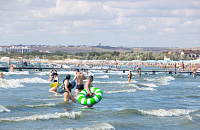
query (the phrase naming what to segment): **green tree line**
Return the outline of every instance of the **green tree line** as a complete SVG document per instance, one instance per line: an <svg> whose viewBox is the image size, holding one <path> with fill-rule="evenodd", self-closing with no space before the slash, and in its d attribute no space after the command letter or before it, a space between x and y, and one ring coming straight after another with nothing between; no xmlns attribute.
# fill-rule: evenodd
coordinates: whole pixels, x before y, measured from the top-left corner
<svg viewBox="0 0 200 130"><path fill-rule="evenodd" d="M74 54L67 52L63 52L57 51L54 53L48 53L36 51L30 51L32 52L24 53L22 58L27 59L38 57L42 59L57 60L61 60L70 58L71 59L90 60L106 60L104 59L111 60L124 60L128 61L135 60L163 60L165 56L166 57L169 58L172 60L192 60L192 58L191 57L187 57L184 55L180 55L180 53L176 52L172 54L168 54L168 52L157 53L149 52L145 53L133 52L134 51L122 53L116 51L112 52L95 52L97 51L85 53L81 52L78 52ZM12 58L17 58L21 55L20 54L18 55L15 53L11 52L11 59ZM1 52L0 53L0 57L10 56L9 55L9 53ZM12 54L13 53L13 56Z"/></svg>

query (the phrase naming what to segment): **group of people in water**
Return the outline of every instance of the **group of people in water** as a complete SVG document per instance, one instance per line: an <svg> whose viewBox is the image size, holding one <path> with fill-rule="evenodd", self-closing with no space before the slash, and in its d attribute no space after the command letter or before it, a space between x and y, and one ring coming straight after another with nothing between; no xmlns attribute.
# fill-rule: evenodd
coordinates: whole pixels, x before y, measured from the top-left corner
<svg viewBox="0 0 200 130"><path fill-rule="evenodd" d="M51 88L49 91L50 92L56 94L54 95L63 94L64 98L64 102L68 102L70 98L73 102L76 102L76 100L72 94L71 92L72 90L72 85L69 80L70 80L71 77L68 73L66 76L64 80L63 79L63 84L60 86L58 86L59 82L59 80L58 76L57 71L55 71L51 70L49 75L49 79L50 81L53 80L53 81L56 85L56 86ZM76 88L75 93L76 91L76 95L77 97L79 93L85 88L88 92L88 93L91 97L93 95L90 90L89 87L92 87L93 76L91 74L89 77L84 86L83 81L83 80L87 79L86 78L84 74L80 72L79 73L79 69L76 69L75 72L76 74L72 81L76 81ZM82 108L90 108L94 105L88 105L84 107ZM63 91L59 91L57 90L61 88L59 88L57 87L62 87ZM51 77L52 76L54 77Z"/></svg>

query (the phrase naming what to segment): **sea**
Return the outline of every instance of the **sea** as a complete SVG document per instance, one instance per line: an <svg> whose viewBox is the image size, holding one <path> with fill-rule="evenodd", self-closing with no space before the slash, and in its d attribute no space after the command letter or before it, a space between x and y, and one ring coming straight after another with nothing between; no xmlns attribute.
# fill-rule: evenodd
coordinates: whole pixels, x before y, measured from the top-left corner
<svg viewBox="0 0 200 130"><path fill-rule="evenodd" d="M55 129L78 130L100 130L98 129L104 130L139 129L168 129L185 130L200 129L200 76L194 77L188 73L184 73L170 74L166 72L152 73L142 73L140 78L135 71L131 73L135 76L131 79L131 83L128 83L128 70L127 72L112 70L107 72L104 70L89 70L89 74L86 76L87 80L90 74L94 76L93 86L102 90L103 94L103 98L90 109L82 109L83 106L77 102L73 103L70 99L69 103L64 103L63 95L56 96L49 92L50 86L49 86L52 82L48 81L49 75L49 70L43 70L42 72L33 70L26 70L20 71L16 70L13 72L3 72L5 79L0 79L0 130L17 129ZM72 79L75 75L75 71L70 69L58 69L58 76L61 83L67 74L71 74ZM153 67L141 67L142 70L158 70L161 68ZM75 89L73 89L72 93L77 100L75 93ZM127 66L122 66L127 69L132 69Z"/></svg>

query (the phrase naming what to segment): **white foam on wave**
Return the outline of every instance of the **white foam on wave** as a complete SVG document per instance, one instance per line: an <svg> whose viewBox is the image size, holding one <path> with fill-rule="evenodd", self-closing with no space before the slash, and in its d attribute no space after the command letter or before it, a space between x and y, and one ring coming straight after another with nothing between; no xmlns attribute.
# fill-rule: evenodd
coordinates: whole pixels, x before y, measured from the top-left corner
<svg viewBox="0 0 200 130"><path fill-rule="evenodd" d="M13 79L9 80L4 79L0 79L0 88L14 88L23 87L25 86L19 83L21 82L17 82L19 81Z"/></svg>
<svg viewBox="0 0 200 130"><path fill-rule="evenodd" d="M151 87L158 87L156 84L152 83L140 83L140 85Z"/></svg>
<svg viewBox="0 0 200 130"><path fill-rule="evenodd" d="M24 105L24 106L33 108L34 107L49 107L56 106L56 104L54 103L50 103L48 104L44 104L32 105Z"/></svg>
<svg viewBox="0 0 200 130"><path fill-rule="evenodd" d="M109 76L107 75L104 75L100 76L95 76L95 78L109 78Z"/></svg>
<svg viewBox="0 0 200 130"><path fill-rule="evenodd" d="M4 72L3 74L8 76L9 75L29 75L30 74L29 71L16 71L12 72Z"/></svg>
<svg viewBox="0 0 200 130"><path fill-rule="evenodd" d="M156 89L149 87L141 87L141 88L134 84L130 84L129 86L132 86L137 90L150 91L156 91Z"/></svg>
<svg viewBox="0 0 200 130"><path fill-rule="evenodd" d="M60 75L65 75L70 74L71 76L76 74L75 71L58 71L57 73Z"/></svg>
<svg viewBox="0 0 200 130"><path fill-rule="evenodd" d="M49 75L49 72L37 72L39 73L34 73L41 76L45 75Z"/></svg>
<svg viewBox="0 0 200 130"><path fill-rule="evenodd" d="M41 78L35 77L33 78L28 78L18 79L14 79L17 81L23 83L51 83L47 80L45 80Z"/></svg>
<svg viewBox="0 0 200 130"><path fill-rule="evenodd" d="M114 130L115 129L114 126L110 125L112 124L106 123L98 123L100 124L96 124L83 128L77 128L77 130Z"/></svg>
<svg viewBox="0 0 200 130"><path fill-rule="evenodd" d="M171 76L162 76L158 78L153 82L155 82L159 85L166 85L170 84L169 81L174 80L175 80L175 78Z"/></svg>
<svg viewBox="0 0 200 130"><path fill-rule="evenodd" d="M197 111L197 109L193 110L178 109L174 109L168 110L161 109L157 110L153 110L149 111L138 110L143 114L149 115L162 117L167 116L176 116L187 115L193 112Z"/></svg>
<svg viewBox="0 0 200 130"><path fill-rule="evenodd" d="M15 121L13 122L26 121L41 120L55 119L59 118L66 117L74 119L78 116L81 116L82 114L82 112L81 111L77 112L72 111L71 113L66 112L64 113L58 113L50 114L40 115L36 115L21 117L16 117L4 118L0 118L0 122L5 121Z"/></svg>
<svg viewBox="0 0 200 130"><path fill-rule="evenodd" d="M0 106L0 112L10 112L10 110L1 105Z"/></svg>
<svg viewBox="0 0 200 130"><path fill-rule="evenodd" d="M156 91L156 89L149 87L143 87L141 88L137 88L137 90L152 91Z"/></svg>
<svg viewBox="0 0 200 130"><path fill-rule="evenodd" d="M124 92L128 93L135 92L137 90L135 89L128 89L124 90L120 90L108 91L103 92L106 93L110 93L108 94L117 93L126 93Z"/></svg>
<svg viewBox="0 0 200 130"><path fill-rule="evenodd" d="M93 83L104 84L127 84L129 82L127 81L109 81L105 82L99 81L93 81ZM132 80L131 83L136 83L138 81Z"/></svg>
<svg viewBox="0 0 200 130"><path fill-rule="evenodd" d="M200 88L200 85L197 87Z"/></svg>
<svg viewBox="0 0 200 130"><path fill-rule="evenodd" d="M15 79L0 79L0 87L3 88L14 88L23 87L25 86L20 83L51 83L47 80L45 80L41 78L35 77L33 78L29 78Z"/></svg>
<svg viewBox="0 0 200 130"><path fill-rule="evenodd" d="M175 78L171 76L163 76L159 78L164 81L168 81L175 80Z"/></svg>

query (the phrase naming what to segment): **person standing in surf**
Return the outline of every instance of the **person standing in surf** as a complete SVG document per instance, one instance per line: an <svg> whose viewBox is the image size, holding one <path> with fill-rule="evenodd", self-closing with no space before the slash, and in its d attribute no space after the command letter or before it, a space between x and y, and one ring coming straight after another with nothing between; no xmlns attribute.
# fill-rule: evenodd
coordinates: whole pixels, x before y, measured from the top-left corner
<svg viewBox="0 0 200 130"><path fill-rule="evenodd" d="M75 69L77 70L74 72L76 72L76 76L74 77L73 81L77 80L76 94L77 95L84 89L83 80L87 79L86 78L84 75L84 74L79 73L79 69Z"/></svg>
<svg viewBox="0 0 200 130"><path fill-rule="evenodd" d="M0 75L0 79L4 79L3 74L1 71Z"/></svg>
<svg viewBox="0 0 200 130"><path fill-rule="evenodd" d="M53 70L50 70L49 77L49 81L52 81L53 79Z"/></svg>
<svg viewBox="0 0 200 130"><path fill-rule="evenodd" d="M55 84L56 82L56 87L51 88L49 91L50 92L56 94L54 95L58 95L57 89L59 81L58 77L57 76L58 74L57 73L53 73L54 81Z"/></svg>
<svg viewBox="0 0 200 130"><path fill-rule="evenodd" d="M130 83L132 75L131 70L129 70L128 79L129 84Z"/></svg>
<svg viewBox="0 0 200 130"><path fill-rule="evenodd" d="M69 82L70 76L71 75L67 74L66 77L63 82L63 86L64 90L63 94L64 98L64 102L68 102L70 98L74 103L76 101L72 94L71 95L72 84Z"/></svg>
<svg viewBox="0 0 200 130"><path fill-rule="evenodd" d="M90 87L93 87L92 83L93 79L93 77L94 76L90 75L86 83L85 84L85 88L87 91L88 92L88 96L92 96L93 94L92 92L91 94ZM95 104L91 105L87 105L81 108L90 108Z"/></svg>

